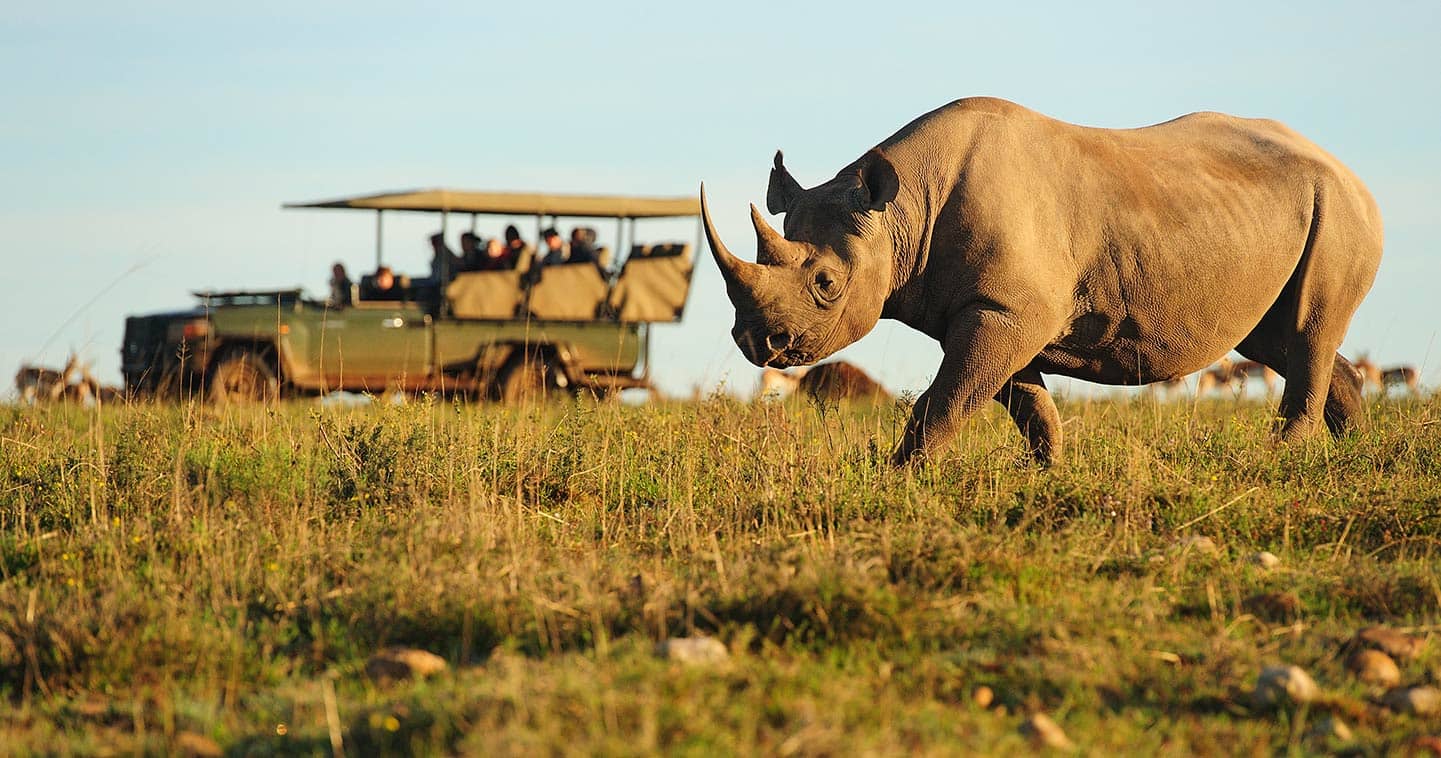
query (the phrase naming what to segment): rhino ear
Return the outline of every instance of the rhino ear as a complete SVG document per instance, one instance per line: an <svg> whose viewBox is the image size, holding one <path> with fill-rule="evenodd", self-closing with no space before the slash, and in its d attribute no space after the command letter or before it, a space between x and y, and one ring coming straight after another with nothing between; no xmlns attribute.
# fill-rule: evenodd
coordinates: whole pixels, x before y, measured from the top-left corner
<svg viewBox="0 0 1441 758"><path fill-rule="evenodd" d="M860 185L857 189L857 203L860 208L867 211L882 211L888 203L894 202L899 190L899 178L891 162L877 151L872 150L867 156L860 169L859 177Z"/></svg>
<svg viewBox="0 0 1441 758"><path fill-rule="evenodd" d="M783 154L779 149L775 154L773 167L770 173L769 184L766 201L767 211L772 214L787 213L794 199L802 190L799 184L789 173L783 164Z"/></svg>

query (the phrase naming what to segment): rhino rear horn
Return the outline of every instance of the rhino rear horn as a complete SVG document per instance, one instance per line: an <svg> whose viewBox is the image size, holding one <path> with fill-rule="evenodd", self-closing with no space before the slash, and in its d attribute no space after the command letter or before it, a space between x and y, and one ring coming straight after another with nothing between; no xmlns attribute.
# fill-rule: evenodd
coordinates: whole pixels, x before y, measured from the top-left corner
<svg viewBox="0 0 1441 758"><path fill-rule="evenodd" d="M752 221L757 237L757 263L769 266L791 266L799 262L804 256L795 243L788 240L766 222L753 203L750 207Z"/></svg>
<svg viewBox="0 0 1441 758"><path fill-rule="evenodd" d="M774 158L774 164L770 174L766 203L768 212L772 214L784 213L788 211L794 199L802 190L799 184L790 174L783 164L783 153L778 149Z"/></svg>

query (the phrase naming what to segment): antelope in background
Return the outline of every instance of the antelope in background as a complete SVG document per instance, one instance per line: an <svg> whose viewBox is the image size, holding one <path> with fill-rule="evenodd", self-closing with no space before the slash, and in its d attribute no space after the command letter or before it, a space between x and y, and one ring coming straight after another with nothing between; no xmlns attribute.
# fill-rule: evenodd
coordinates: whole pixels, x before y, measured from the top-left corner
<svg viewBox="0 0 1441 758"><path fill-rule="evenodd" d="M102 385L92 372L88 362L82 362L78 354L71 352L63 369L59 370L28 364L22 365L16 376L16 386L22 402L28 404L62 402L85 403L117 400L122 394L117 388Z"/></svg>
<svg viewBox="0 0 1441 758"><path fill-rule="evenodd" d="M1274 394L1277 382L1280 378L1278 373L1259 362L1248 360L1234 362L1228 357L1224 357L1214 366L1198 374L1197 389L1197 396L1202 396L1213 390L1229 389L1239 396L1244 391L1247 381L1252 378L1259 378L1263 381L1267 398Z"/></svg>
<svg viewBox="0 0 1441 758"><path fill-rule="evenodd" d="M1404 364L1382 368L1365 356L1354 362L1355 367L1361 374L1363 381L1363 388L1372 387L1383 395L1393 386L1404 386L1411 395L1419 394L1419 372L1415 366Z"/></svg>

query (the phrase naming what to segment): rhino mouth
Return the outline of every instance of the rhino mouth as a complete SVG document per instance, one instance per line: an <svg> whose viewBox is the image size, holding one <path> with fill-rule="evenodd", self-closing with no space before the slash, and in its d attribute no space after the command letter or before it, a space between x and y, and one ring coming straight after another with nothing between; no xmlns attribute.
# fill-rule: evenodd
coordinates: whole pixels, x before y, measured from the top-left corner
<svg viewBox="0 0 1441 758"><path fill-rule="evenodd" d="M772 354L762 365L767 367L786 368L803 365L807 365L814 362L814 358L808 353L799 350L789 349Z"/></svg>

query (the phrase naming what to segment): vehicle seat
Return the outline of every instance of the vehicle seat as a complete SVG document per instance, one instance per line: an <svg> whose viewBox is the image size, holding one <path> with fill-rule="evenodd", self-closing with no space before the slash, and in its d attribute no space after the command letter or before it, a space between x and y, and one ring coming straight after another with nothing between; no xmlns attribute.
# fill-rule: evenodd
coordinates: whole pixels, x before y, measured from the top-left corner
<svg viewBox="0 0 1441 758"><path fill-rule="evenodd" d="M451 314L458 318L487 319L509 319L515 317L524 297L523 272L512 268L508 270L464 272L456 275L446 288L445 294L450 306Z"/></svg>
<svg viewBox="0 0 1441 758"><path fill-rule="evenodd" d="M637 255L633 248L631 257L625 263L607 302L622 322L679 321L687 298L693 267L688 243L652 247L649 255ZM657 255L656 250L665 250L665 255Z"/></svg>
<svg viewBox="0 0 1441 758"><path fill-rule="evenodd" d="M590 262L544 266L540 268L538 281L532 286L527 305L528 311L537 318L555 320L595 320L600 307L606 300L608 285L597 266Z"/></svg>

